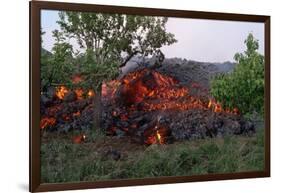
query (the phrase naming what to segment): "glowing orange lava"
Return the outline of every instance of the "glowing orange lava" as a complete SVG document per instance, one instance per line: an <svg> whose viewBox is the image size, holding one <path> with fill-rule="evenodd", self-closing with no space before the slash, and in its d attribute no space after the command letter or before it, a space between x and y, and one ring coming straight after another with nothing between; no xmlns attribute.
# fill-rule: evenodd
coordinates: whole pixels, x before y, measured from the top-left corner
<svg viewBox="0 0 281 193"><path fill-rule="evenodd" d="M56 95L59 99L63 99L64 97L69 91L65 86L60 86L58 87L57 87L56 91Z"/></svg>

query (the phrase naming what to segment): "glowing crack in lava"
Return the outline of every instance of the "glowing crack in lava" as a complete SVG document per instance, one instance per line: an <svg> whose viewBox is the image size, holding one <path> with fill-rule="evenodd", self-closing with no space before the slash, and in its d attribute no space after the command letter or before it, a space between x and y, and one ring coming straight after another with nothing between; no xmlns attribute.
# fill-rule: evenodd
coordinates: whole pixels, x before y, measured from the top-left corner
<svg viewBox="0 0 281 193"><path fill-rule="evenodd" d="M51 126L55 124L56 123L56 119L52 117L45 117L41 119L40 122L40 128L43 129L47 127L47 126Z"/></svg>
<svg viewBox="0 0 281 193"><path fill-rule="evenodd" d="M69 91L65 86L60 86L58 87L57 87L56 91L56 95L59 99L63 99L65 96Z"/></svg>

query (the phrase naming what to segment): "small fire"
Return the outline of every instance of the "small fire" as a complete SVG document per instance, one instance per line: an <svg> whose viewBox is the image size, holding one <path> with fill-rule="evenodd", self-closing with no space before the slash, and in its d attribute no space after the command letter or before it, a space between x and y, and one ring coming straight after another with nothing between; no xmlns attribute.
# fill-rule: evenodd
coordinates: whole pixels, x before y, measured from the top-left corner
<svg viewBox="0 0 281 193"><path fill-rule="evenodd" d="M209 99L208 108L211 108L212 106L212 101L210 100Z"/></svg>
<svg viewBox="0 0 281 193"><path fill-rule="evenodd" d="M154 144L165 144L165 140L163 136L165 136L166 128L161 126L160 127L158 123L157 125L156 125L152 128L153 132L151 134L148 129L148 132L150 133L147 133L148 135L145 134L146 137L145 144L149 145Z"/></svg>
<svg viewBox="0 0 281 193"><path fill-rule="evenodd" d="M72 142L76 144L79 144L85 141L86 137L86 135L85 134L82 134L75 136L72 138Z"/></svg>
<svg viewBox="0 0 281 193"><path fill-rule="evenodd" d="M85 91L81 88L76 88L75 90L74 88L75 95L76 93L77 99L79 99L80 100L84 98L84 95L86 95L86 93L89 98L90 98L95 96L95 92L91 89L90 89L87 91ZM56 88L56 95L58 98L62 100L65 96L70 90L65 86L60 86Z"/></svg>
<svg viewBox="0 0 281 193"><path fill-rule="evenodd" d="M162 144L161 137L161 136L158 130L157 130L156 134L158 142L161 144Z"/></svg>
<svg viewBox="0 0 281 193"><path fill-rule="evenodd" d="M158 130L157 129L156 133L155 133L152 135L147 137L146 141L144 142L148 145L155 144L163 144L165 143L163 138Z"/></svg>
<svg viewBox="0 0 281 193"><path fill-rule="evenodd" d="M88 94L88 97L94 97L95 95L94 91L91 89L90 89L87 94Z"/></svg>
<svg viewBox="0 0 281 193"><path fill-rule="evenodd" d="M215 112L222 112L223 111L222 107L220 103L215 101L215 100L210 99L208 104L208 108L213 110Z"/></svg>
<svg viewBox="0 0 281 193"><path fill-rule="evenodd" d="M210 99L208 104L208 108L211 109L212 109L213 112L223 112L235 114L239 114L238 108L233 108L232 110L228 108L224 109L223 109L221 104L220 103L215 101L214 99Z"/></svg>
<svg viewBox="0 0 281 193"><path fill-rule="evenodd" d="M57 86L56 92L56 96L60 99L62 100L67 93L69 92L67 88L64 86L59 86L58 88Z"/></svg>
<svg viewBox="0 0 281 193"><path fill-rule="evenodd" d="M42 118L40 122L40 128L43 129L47 127L47 126L51 126L55 124L56 123L56 119L51 117L47 118L49 117L44 117L46 118Z"/></svg>

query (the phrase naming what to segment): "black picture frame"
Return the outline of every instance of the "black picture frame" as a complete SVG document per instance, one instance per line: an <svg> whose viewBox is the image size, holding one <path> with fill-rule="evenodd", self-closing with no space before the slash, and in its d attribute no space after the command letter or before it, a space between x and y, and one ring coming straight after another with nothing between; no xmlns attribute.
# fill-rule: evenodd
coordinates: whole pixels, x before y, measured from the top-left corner
<svg viewBox="0 0 281 193"><path fill-rule="evenodd" d="M188 182L220 180L249 178L270 177L270 16L223 13L192 11L161 9L113 6L86 4L64 3L40 1L29 1L30 15L30 32L29 36L30 42L30 95L29 99L30 105L30 153L30 191L35 192L69 190L95 188L114 187L157 184L178 183ZM261 22L265 24L265 72L265 157L265 164L264 171L220 174L212 174L188 176L181 176L139 179L113 180L108 181L86 182L43 184L40 181L40 131L39 127L40 121L40 38L40 12L42 9L47 10L55 10L76 11L85 12L96 11L104 13L136 14L140 15L163 16L185 18L208 19L216 20L235 21Z"/></svg>

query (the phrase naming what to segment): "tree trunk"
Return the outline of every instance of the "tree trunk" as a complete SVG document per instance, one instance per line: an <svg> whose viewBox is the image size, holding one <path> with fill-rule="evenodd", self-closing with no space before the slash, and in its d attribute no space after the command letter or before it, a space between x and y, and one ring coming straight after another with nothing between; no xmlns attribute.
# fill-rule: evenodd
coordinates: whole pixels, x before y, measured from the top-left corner
<svg viewBox="0 0 281 193"><path fill-rule="evenodd" d="M120 68L125 66L128 61L134 56L139 53L141 52L137 51L134 51L131 55L127 57L123 63L119 66Z"/></svg>
<svg viewBox="0 0 281 193"><path fill-rule="evenodd" d="M94 107L94 115L93 120L94 118L93 125L94 129L97 129L101 131L102 130L101 127L101 118L102 112L101 95L101 88L102 87L98 88L95 96L94 99L93 103Z"/></svg>

